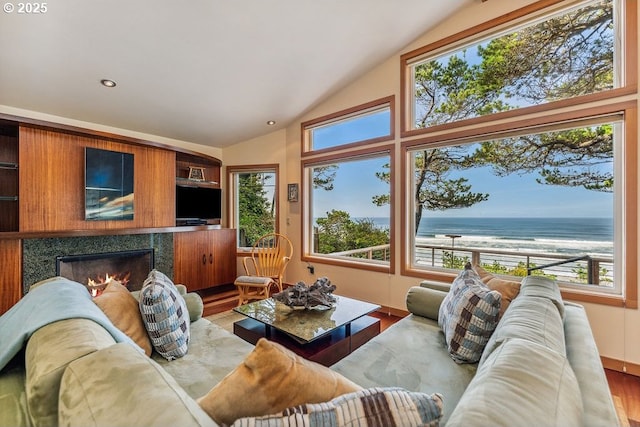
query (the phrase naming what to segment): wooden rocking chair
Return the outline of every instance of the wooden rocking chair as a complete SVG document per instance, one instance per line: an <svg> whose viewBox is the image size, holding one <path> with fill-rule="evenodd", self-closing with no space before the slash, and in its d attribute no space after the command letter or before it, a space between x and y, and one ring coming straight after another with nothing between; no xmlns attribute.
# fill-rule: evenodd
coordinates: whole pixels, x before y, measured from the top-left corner
<svg viewBox="0 0 640 427"><path fill-rule="evenodd" d="M259 238L252 247L251 256L243 258L243 264L246 275L238 277L234 282L239 292L239 305L245 304L252 300L269 299L271 286L275 284L281 293L283 286L283 276L287 265L293 255L293 246L291 242L286 236L276 233L270 233Z"/></svg>

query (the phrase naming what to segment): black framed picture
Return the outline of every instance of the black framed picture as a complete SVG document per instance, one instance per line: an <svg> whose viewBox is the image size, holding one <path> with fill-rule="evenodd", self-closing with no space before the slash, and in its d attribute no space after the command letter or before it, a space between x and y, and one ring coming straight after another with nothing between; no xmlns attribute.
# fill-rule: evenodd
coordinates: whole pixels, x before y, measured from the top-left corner
<svg viewBox="0 0 640 427"><path fill-rule="evenodd" d="M298 194L299 190L298 185L297 183L291 183L293 184L288 184L288 196L287 198L289 202L297 202L298 200Z"/></svg>
<svg viewBox="0 0 640 427"><path fill-rule="evenodd" d="M134 156L130 153L125 153L86 147L85 152L85 220L134 220Z"/></svg>

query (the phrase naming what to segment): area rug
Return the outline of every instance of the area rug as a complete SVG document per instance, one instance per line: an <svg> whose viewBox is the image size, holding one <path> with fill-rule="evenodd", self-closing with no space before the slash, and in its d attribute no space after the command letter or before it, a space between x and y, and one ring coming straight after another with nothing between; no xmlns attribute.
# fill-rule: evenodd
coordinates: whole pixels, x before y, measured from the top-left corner
<svg viewBox="0 0 640 427"><path fill-rule="evenodd" d="M232 310L229 310L224 312L218 313L205 317L206 319L228 331L233 333L233 323L247 317Z"/></svg>

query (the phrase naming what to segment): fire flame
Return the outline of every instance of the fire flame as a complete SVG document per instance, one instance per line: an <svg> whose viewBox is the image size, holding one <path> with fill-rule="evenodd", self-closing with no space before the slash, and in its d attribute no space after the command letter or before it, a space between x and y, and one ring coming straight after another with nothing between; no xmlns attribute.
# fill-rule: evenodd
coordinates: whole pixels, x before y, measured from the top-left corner
<svg viewBox="0 0 640 427"><path fill-rule="evenodd" d="M129 281L131 273L129 272L122 274L112 274L106 273L103 278L99 277L95 280L89 277L87 286L90 293L92 297L96 297L103 293L104 289L112 282L117 282L121 284L127 288Z"/></svg>

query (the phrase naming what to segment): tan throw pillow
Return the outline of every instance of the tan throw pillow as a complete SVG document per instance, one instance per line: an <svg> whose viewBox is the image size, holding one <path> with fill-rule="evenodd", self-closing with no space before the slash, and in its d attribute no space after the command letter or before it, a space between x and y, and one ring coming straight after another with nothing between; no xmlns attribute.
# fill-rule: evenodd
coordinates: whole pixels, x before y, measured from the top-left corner
<svg viewBox="0 0 640 427"><path fill-rule="evenodd" d="M205 412L217 423L230 425L238 418L267 415L282 411L286 408L307 403L319 403L328 401L343 394L360 390L361 387L328 368L314 362L306 360L280 345L262 338L257 343L255 348L236 369L229 374L203 397L199 398L198 402Z"/></svg>
<svg viewBox="0 0 640 427"><path fill-rule="evenodd" d="M94 298L94 301L117 328L121 330L142 348L147 356L151 355L152 349L151 342L144 324L142 318L137 300L133 297L127 288L118 282L111 282L100 296Z"/></svg>
<svg viewBox="0 0 640 427"><path fill-rule="evenodd" d="M502 296L501 304L499 314L499 318L501 318L511 302L516 298L520 291L521 286L520 282L507 280L496 277L482 268L482 267L476 264L472 267L480 277L483 283L484 283L492 290L498 291Z"/></svg>

